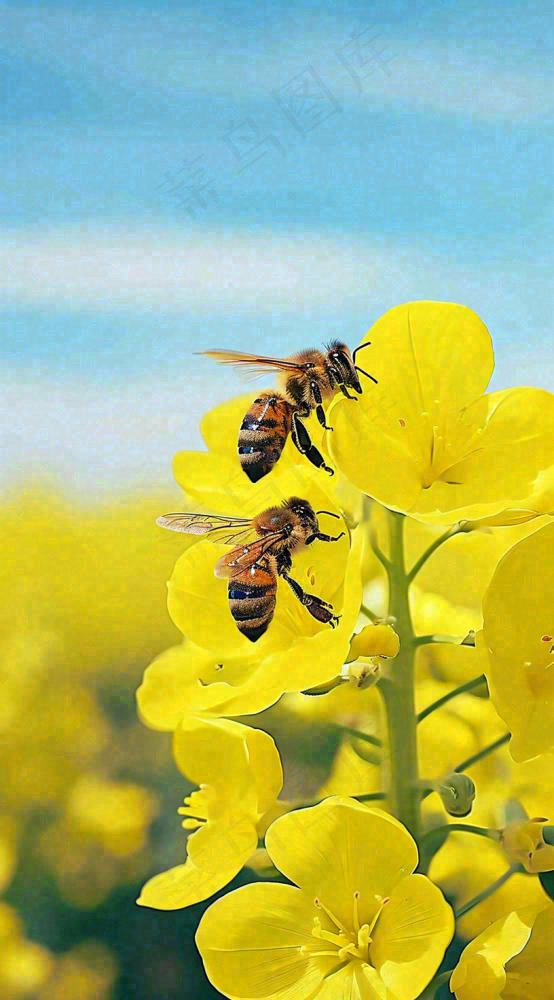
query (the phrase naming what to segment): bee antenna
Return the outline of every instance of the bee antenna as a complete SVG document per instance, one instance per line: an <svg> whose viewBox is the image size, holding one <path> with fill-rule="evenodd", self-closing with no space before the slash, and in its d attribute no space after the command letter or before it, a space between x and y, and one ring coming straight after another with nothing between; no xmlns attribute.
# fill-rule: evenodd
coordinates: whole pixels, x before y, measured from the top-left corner
<svg viewBox="0 0 554 1000"><path fill-rule="evenodd" d="M371 380L376 384L378 384L378 380L372 375L366 372L366 371L355 365L355 370L363 374Z"/></svg>
<svg viewBox="0 0 554 1000"><path fill-rule="evenodd" d="M365 342L364 344L360 345L356 348L354 350L352 354L352 357L355 363L356 354L363 349L371 345L372 342Z"/></svg>
<svg viewBox="0 0 554 1000"><path fill-rule="evenodd" d="M334 513L326 510L317 510L319 511L315 511L315 515L323 514L324 513L337 519L340 519L340 515Z"/></svg>

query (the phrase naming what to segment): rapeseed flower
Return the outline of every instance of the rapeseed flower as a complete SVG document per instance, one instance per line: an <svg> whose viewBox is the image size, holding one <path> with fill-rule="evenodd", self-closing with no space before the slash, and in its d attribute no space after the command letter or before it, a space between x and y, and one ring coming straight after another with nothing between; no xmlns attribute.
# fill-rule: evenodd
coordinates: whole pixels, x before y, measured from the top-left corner
<svg viewBox="0 0 554 1000"><path fill-rule="evenodd" d="M549 479L537 485L538 477L554 466L554 395L540 389L520 388L484 394L494 367L492 344L487 329L476 314L464 306L449 303L418 301L395 307L379 318L364 339L373 345L365 350L364 361L379 381L360 397L356 406L337 396L327 416L334 429L326 433L326 445L334 462L355 486L387 507L435 523L452 524L462 519L495 518L494 523L514 523L514 508L517 518L554 510L554 496Z"/></svg>
<svg viewBox="0 0 554 1000"><path fill-rule="evenodd" d="M485 668L491 697L497 711L512 734L510 749L515 761L523 761L554 749L554 524L548 524L515 545L500 561L483 601L484 625L477 642L488 651L488 662Z"/></svg>
<svg viewBox="0 0 554 1000"><path fill-rule="evenodd" d="M273 704L286 692L303 690L327 682L339 674L347 656L361 601L361 589L358 543L354 547L345 566L346 577L334 592L334 608L341 616L337 627L322 626L310 617L284 584L279 584L275 617L266 634L254 645L238 632L228 610L226 588L223 581L214 579L213 568L220 546L203 543L188 549L178 562L171 581L169 605L175 619L186 632L186 639L181 646L173 647L157 657L145 672L144 680L136 695L143 722L155 729L172 730L184 715L204 715L208 717L235 716L259 712ZM302 582L317 573L322 585L312 588L330 601L329 590L337 586L332 580L332 559L315 568L315 557L310 553L312 568L294 570L295 578ZM388 649L390 640L382 639Z"/></svg>
<svg viewBox="0 0 554 1000"><path fill-rule="evenodd" d="M227 884L242 868L257 849L259 833L263 832L266 813L275 810L276 800L282 786L282 772L279 754L271 737L263 731L249 728L231 720L207 720L187 718L174 735L174 754L177 765L183 774L200 787L186 797L179 812L184 818L182 824L185 829L193 831L188 838L186 862L153 877L145 885L138 900L139 904L165 910L181 908L207 898Z"/></svg>
<svg viewBox="0 0 554 1000"><path fill-rule="evenodd" d="M418 862L417 846L408 832L395 818L347 798L333 797L316 806L289 813L274 822L266 834L266 848L273 862L293 884L261 883L246 886L213 903L200 922L196 938L210 982L226 996L291 1000L356 996L369 1000L414 1000L431 979L453 934L453 914L439 890L424 876L412 874Z"/></svg>
<svg viewBox="0 0 554 1000"><path fill-rule="evenodd" d="M552 939L554 931L554 904L543 907L529 907L519 908L509 913L488 927L466 947L450 980L450 987L458 1000L517 1000L528 1000L539 997L543 1000L554 1000L554 980L552 974Z"/></svg>

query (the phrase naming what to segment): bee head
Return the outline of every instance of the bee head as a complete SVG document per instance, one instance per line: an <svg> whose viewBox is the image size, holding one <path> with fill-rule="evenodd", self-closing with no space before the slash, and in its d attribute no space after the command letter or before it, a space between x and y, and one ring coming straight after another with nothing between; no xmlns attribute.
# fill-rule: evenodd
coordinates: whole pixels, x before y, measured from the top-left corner
<svg viewBox="0 0 554 1000"><path fill-rule="evenodd" d="M284 506L292 511L296 515L297 515L303 524L311 526L317 526L317 521L316 516L310 503L306 500L296 497L292 497L284 502Z"/></svg>
<svg viewBox="0 0 554 1000"><path fill-rule="evenodd" d="M349 348L344 344L334 339L327 346L327 360L329 365L337 371L345 385L353 389L361 395L362 389L356 369Z"/></svg>

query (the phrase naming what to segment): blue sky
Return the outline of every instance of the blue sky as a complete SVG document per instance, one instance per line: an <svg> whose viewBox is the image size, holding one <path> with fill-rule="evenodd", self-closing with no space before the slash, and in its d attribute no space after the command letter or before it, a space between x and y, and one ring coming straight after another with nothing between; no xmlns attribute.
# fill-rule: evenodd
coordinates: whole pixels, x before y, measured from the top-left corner
<svg viewBox="0 0 554 1000"><path fill-rule="evenodd" d="M6 4L0 22L2 159L0 163L0 370L5 386L0 417L3 483L30 470L46 473L89 495L125 485L169 483L172 452L198 443L197 417L212 403L242 389L239 381L191 354L202 347L227 346L283 353L339 335L354 344L382 311L399 302L417 298L449 299L469 304L483 317L495 339L497 358L495 386L528 383L554 388L554 356L552 352L554 33L550 3L322 3L134 4Z"/></svg>

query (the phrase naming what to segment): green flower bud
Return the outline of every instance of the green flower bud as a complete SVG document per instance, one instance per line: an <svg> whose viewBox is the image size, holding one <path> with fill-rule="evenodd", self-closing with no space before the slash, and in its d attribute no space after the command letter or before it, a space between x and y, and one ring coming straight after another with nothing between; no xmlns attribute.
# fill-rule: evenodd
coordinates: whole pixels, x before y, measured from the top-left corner
<svg viewBox="0 0 554 1000"><path fill-rule="evenodd" d="M471 811L476 792L475 784L471 778L466 775L454 772L441 779L437 789L446 812L451 816L466 817Z"/></svg>

